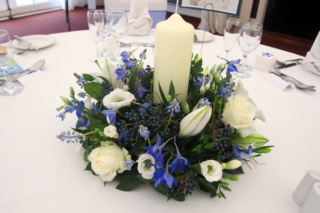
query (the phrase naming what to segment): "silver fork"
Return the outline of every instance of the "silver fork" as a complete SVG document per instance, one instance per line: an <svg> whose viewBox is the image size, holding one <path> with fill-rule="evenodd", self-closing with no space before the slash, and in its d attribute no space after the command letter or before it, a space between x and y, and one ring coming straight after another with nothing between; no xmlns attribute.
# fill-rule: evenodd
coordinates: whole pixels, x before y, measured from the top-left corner
<svg viewBox="0 0 320 213"><path fill-rule="evenodd" d="M17 51L13 52L17 55L20 55L24 53L26 51L30 50L31 47L30 46L26 49L21 51Z"/></svg>

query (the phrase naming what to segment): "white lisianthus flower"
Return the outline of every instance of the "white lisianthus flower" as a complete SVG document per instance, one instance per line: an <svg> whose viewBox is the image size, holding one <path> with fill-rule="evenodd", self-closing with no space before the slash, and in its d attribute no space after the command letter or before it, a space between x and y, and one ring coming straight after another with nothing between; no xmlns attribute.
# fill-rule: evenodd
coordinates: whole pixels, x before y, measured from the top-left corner
<svg viewBox="0 0 320 213"><path fill-rule="evenodd" d="M152 179L155 172L155 170L154 166L150 166L146 164L145 163L145 162L149 164L155 164L155 160L153 156L149 154L141 154L137 161L138 163L138 171L142 176L145 179Z"/></svg>
<svg viewBox="0 0 320 213"><path fill-rule="evenodd" d="M201 169L201 173L206 179L209 182L219 181L222 177L223 171L222 173L222 168L221 164L217 161L213 160L208 160L200 163Z"/></svg>
<svg viewBox="0 0 320 213"><path fill-rule="evenodd" d="M253 127L254 118L257 118L261 120L266 121L262 111L257 108L253 101L249 96L248 91L244 89L243 85L241 81L239 81L234 93L228 100L223 113L223 120L226 126L228 124L237 129L242 135L244 137L255 133L255 129Z"/></svg>
<svg viewBox="0 0 320 213"><path fill-rule="evenodd" d="M84 101L85 107L90 110L94 108L93 107L92 101L90 97L86 97Z"/></svg>
<svg viewBox="0 0 320 213"><path fill-rule="evenodd" d="M103 104L109 109L117 109L130 104L134 99L134 95L129 92L124 91L121 89L117 88L109 94L104 97L103 100Z"/></svg>
<svg viewBox="0 0 320 213"><path fill-rule="evenodd" d="M111 138L113 138L118 139L119 137L119 133L118 135L117 128L115 126L111 125L106 127L105 126L104 133L105 135Z"/></svg>
<svg viewBox="0 0 320 213"><path fill-rule="evenodd" d="M128 151L124 148L121 149L119 146L112 142L107 141L109 142L101 142L101 146L92 150L88 158L91 163L91 167L94 172L99 175L103 181L111 182L113 179L117 174L117 173L121 173L126 170L123 165L124 160L131 160L131 155L129 155Z"/></svg>
<svg viewBox="0 0 320 213"><path fill-rule="evenodd" d="M188 137L193 136L201 132L208 122L210 120L212 112L212 108L207 105L206 105L192 112L182 119L180 123L180 131L178 137L182 138L186 138Z"/></svg>

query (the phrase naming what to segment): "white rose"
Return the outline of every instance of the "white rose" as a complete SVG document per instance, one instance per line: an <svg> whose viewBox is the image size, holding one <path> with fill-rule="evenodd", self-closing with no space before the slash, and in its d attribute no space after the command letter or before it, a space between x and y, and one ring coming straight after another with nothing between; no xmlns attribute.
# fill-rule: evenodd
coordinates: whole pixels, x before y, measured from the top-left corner
<svg viewBox="0 0 320 213"><path fill-rule="evenodd" d="M154 174L155 170L154 166L150 166L145 164L144 162L148 162L150 164L155 164L155 160L153 156L149 154L141 154L137 161L138 163L138 172L141 174L144 179L152 179Z"/></svg>
<svg viewBox="0 0 320 213"><path fill-rule="evenodd" d="M253 127L254 118L257 118L261 120L266 121L262 111L257 108L253 101L249 96L248 91L244 89L243 85L241 81L239 81L235 90L234 94L229 98L224 110L223 115L223 120L226 126L228 124L237 129L242 135L244 137L255 133L255 129Z"/></svg>
<svg viewBox="0 0 320 213"><path fill-rule="evenodd" d="M200 163L201 168L201 172L202 174L206 179L209 182L219 181L222 177L222 167L220 163L214 160L208 160Z"/></svg>
<svg viewBox="0 0 320 213"><path fill-rule="evenodd" d="M84 101L85 107L90 110L94 108L93 107L92 101L90 97L86 97Z"/></svg>
<svg viewBox="0 0 320 213"><path fill-rule="evenodd" d="M180 131L178 137L182 138L186 138L192 136L193 136L201 132L208 122L210 120L212 112L212 108L207 105L200 108L192 112L182 119L180 123Z"/></svg>
<svg viewBox="0 0 320 213"><path fill-rule="evenodd" d="M105 127L104 132L105 135L111 138L113 138L118 139L119 137L119 133L118 135L117 128L115 126L111 125L107 127Z"/></svg>
<svg viewBox="0 0 320 213"><path fill-rule="evenodd" d="M127 150L125 148L121 148L114 143L112 142L102 142L100 147L93 149L88 157L91 163L91 167L93 171L101 177L103 181L107 181L109 182L113 180L113 179L117 174L118 173L122 173L125 169L123 166L123 162L126 160L131 160L131 156L129 155Z"/></svg>
<svg viewBox="0 0 320 213"><path fill-rule="evenodd" d="M134 95L129 92L124 91L121 89L117 88L109 94L104 97L103 102L104 106L105 106L109 109L117 109L128 105L133 101L134 97Z"/></svg>

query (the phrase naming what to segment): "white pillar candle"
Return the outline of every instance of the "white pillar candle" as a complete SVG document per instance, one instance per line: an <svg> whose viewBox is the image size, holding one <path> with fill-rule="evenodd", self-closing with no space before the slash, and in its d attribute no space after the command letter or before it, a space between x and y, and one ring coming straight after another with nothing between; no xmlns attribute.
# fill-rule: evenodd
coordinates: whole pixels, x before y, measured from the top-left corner
<svg viewBox="0 0 320 213"><path fill-rule="evenodd" d="M194 27L190 24L184 21L179 14L173 14L168 20L158 23L156 27L155 50L154 79L153 102L160 103L158 95L161 97L159 91L159 81L165 95L168 95L170 83L172 81L174 85L176 94L180 94L177 98L182 105L187 99L188 86L190 69L192 52L194 33Z"/></svg>
<svg viewBox="0 0 320 213"><path fill-rule="evenodd" d="M302 208L300 209L300 213L319 213L320 211L320 182L318 182L314 184L309 193L304 203L303 204Z"/></svg>
<svg viewBox="0 0 320 213"><path fill-rule="evenodd" d="M312 170L309 170L300 182L293 194L293 197L297 204L298 204L301 206L302 206L306 199L310 190L314 184L314 183L319 182L320 182L320 173L316 171Z"/></svg>

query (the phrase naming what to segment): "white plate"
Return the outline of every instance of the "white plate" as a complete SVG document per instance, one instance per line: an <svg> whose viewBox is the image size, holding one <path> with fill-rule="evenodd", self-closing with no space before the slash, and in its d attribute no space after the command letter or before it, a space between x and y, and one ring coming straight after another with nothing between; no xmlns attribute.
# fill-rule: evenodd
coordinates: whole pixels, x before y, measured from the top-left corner
<svg viewBox="0 0 320 213"><path fill-rule="evenodd" d="M47 47L53 45L55 42L55 38L51 36L45 35L29 35L31 36L27 36L21 37L24 39L30 42L38 47L39 49ZM28 49L28 46L22 42L16 39L14 40L13 41L13 45L15 48L24 50Z"/></svg>
<svg viewBox="0 0 320 213"><path fill-rule="evenodd" d="M207 31L197 30L195 30L195 34L197 37L197 42L201 42L203 41L205 42L210 41L214 39L214 35L211 33ZM204 34L205 31L205 36Z"/></svg>
<svg viewBox="0 0 320 213"><path fill-rule="evenodd" d="M126 35L121 39L121 43L127 44L134 43L151 43L155 42L155 29L150 29L149 34L150 35L144 36L132 36Z"/></svg>

